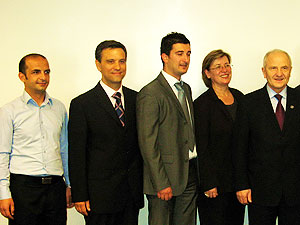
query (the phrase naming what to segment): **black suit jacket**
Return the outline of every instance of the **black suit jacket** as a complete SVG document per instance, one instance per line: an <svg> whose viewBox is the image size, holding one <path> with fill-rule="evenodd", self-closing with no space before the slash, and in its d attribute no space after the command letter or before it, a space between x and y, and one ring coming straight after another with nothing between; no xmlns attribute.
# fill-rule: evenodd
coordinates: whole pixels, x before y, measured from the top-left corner
<svg viewBox="0 0 300 225"><path fill-rule="evenodd" d="M69 134L69 164L70 178L72 190L72 198L74 202L86 201L89 200L91 205L91 210L98 213L112 213L124 209L127 198L134 197L137 207L143 207L142 172L142 160L138 145L136 125L136 92L123 86L125 106L125 127L122 127L121 123L106 93L99 82L96 87L72 100L70 105Z"/></svg>
<svg viewBox="0 0 300 225"><path fill-rule="evenodd" d="M234 191L232 155L233 143L233 131L234 123L233 119L225 105L217 96L212 88L210 88L196 99L194 103L195 131L196 142L199 164L200 184L201 192L204 192L216 187L218 188L218 193L230 192ZM243 95L240 91L230 88L230 90L233 95L238 108Z"/></svg>
<svg viewBox="0 0 300 225"><path fill-rule="evenodd" d="M250 188L252 191L252 202L258 204L268 206L277 206L282 199L289 205L299 204L300 196L300 99L299 92L287 86L287 100L284 125L282 132L278 124L266 87L265 87L245 96L245 102L243 102L238 118L238 123L236 148L234 152L234 162L236 178L236 186L237 190L242 190Z"/></svg>

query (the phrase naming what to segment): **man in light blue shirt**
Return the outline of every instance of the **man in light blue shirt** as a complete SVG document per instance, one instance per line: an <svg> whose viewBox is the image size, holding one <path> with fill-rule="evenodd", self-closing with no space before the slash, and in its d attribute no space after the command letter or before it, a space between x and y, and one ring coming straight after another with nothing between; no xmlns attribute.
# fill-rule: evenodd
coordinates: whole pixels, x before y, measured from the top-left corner
<svg viewBox="0 0 300 225"><path fill-rule="evenodd" d="M46 91L49 82L50 74L50 68L47 60L44 56L37 54L29 54L21 59L19 66L19 78L24 83L25 89L23 95L0 108L0 211L3 216L8 218L11 224L34 224L38 225L43 224L66 224L66 207L72 208L70 184L68 174L68 168L67 115L65 107L61 102L49 96Z"/></svg>

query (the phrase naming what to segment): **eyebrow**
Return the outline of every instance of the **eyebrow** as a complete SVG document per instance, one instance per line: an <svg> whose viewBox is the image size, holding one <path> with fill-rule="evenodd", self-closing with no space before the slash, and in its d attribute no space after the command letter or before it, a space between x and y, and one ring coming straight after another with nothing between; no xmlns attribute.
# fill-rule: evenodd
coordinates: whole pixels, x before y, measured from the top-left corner
<svg viewBox="0 0 300 225"><path fill-rule="evenodd" d="M180 51L176 51L175 53L184 53L184 50L178 50ZM191 53L191 51L186 52L189 53Z"/></svg>

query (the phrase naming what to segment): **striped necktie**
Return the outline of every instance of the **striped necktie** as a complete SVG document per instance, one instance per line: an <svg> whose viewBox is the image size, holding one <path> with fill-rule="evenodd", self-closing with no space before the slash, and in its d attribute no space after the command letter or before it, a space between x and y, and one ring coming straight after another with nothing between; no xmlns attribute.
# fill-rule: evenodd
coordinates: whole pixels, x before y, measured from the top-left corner
<svg viewBox="0 0 300 225"><path fill-rule="evenodd" d="M121 97L121 93L119 92L115 92L117 93L114 93L112 97L116 99L115 108L115 110L121 123L124 128L125 125L125 118L124 109L122 105Z"/></svg>

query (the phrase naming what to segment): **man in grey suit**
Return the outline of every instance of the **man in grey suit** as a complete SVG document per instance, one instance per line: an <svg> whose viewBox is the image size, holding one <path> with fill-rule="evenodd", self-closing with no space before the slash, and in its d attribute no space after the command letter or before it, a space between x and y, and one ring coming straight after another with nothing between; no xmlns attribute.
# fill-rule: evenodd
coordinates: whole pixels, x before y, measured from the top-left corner
<svg viewBox="0 0 300 225"><path fill-rule="evenodd" d="M195 208L197 175L196 168L196 149L195 151L193 108L192 104L191 91L189 85L181 81L181 76L187 72L189 66L191 50L189 41L183 34L177 33L170 33L162 39L161 46L161 57L163 64L163 69L157 78L143 88L139 93L137 99L137 113L138 135L141 152L144 160L144 191L148 200L149 220L149 225L191 225L196 224L196 206Z"/></svg>

